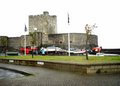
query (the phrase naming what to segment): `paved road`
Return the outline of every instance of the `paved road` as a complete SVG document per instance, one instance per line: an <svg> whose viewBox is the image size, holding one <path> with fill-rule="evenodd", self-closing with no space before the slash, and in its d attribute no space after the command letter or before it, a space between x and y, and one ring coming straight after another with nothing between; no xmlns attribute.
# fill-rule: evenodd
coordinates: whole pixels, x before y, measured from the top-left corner
<svg viewBox="0 0 120 86"><path fill-rule="evenodd" d="M65 72L54 70L43 68L38 67L22 66L17 65L5 64L0 63L0 67L5 67L19 70L30 73L35 74L31 76L28 76L20 77L9 79L11 78L1 79L0 82L0 86L120 86L120 74L106 74L108 75L103 74L95 75L96 74L92 75L83 75L69 72Z"/></svg>
<svg viewBox="0 0 120 86"><path fill-rule="evenodd" d="M25 76L23 74L14 72L9 70L1 69L0 70L0 80L3 79L10 78L21 77Z"/></svg>

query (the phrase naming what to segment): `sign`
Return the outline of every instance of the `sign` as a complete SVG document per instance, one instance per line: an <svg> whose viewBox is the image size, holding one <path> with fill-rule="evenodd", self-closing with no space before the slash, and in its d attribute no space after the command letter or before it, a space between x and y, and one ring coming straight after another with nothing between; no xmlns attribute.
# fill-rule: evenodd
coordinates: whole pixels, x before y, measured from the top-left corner
<svg viewBox="0 0 120 86"><path fill-rule="evenodd" d="M37 64L44 65L44 62L37 62Z"/></svg>
<svg viewBox="0 0 120 86"><path fill-rule="evenodd" d="M15 61L13 60L9 60L10 63L13 63Z"/></svg>

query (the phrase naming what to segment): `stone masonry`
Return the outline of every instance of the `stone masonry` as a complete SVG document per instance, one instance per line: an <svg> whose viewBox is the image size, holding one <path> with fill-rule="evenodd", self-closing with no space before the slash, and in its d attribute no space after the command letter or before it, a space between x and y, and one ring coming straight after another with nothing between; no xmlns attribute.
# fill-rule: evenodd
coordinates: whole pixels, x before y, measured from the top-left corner
<svg viewBox="0 0 120 86"><path fill-rule="evenodd" d="M54 15L51 16L46 10L45 12L42 13L44 14L38 15L30 15L29 18L29 33L35 33L36 37L36 42L35 46L39 47L43 47L52 46L52 45L60 47L66 49L68 48L68 34L66 33L57 33L57 17ZM76 48L85 49L86 34L84 33L70 33L70 40L71 48ZM3 37L8 39L7 42L8 43L7 46L15 49L19 49L20 47L24 47L24 35L23 35L19 37L10 37L4 36L6 37ZM91 34L90 39L88 43L88 47L90 48L99 46L98 45L98 39L97 35L92 35ZM31 40L32 40L31 36L29 35L30 34L26 35L26 46L32 46L31 44ZM1 41L2 41L3 36L0 36L0 46L2 46L3 45ZM34 28L37 28L37 30L34 30Z"/></svg>
<svg viewBox="0 0 120 86"><path fill-rule="evenodd" d="M48 34L53 34L57 32L57 19L55 15L52 16L48 14L50 13L46 11L44 12L42 13L44 14L38 15L30 15L29 18L29 32L34 32L34 28L37 28L37 32L40 32Z"/></svg>

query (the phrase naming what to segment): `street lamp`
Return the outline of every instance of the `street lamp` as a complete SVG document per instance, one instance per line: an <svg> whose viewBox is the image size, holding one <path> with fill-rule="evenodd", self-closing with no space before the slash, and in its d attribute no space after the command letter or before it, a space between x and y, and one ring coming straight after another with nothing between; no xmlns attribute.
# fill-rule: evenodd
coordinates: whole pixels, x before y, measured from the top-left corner
<svg viewBox="0 0 120 86"><path fill-rule="evenodd" d="M34 31L37 31L37 28L34 28Z"/></svg>
<svg viewBox="0 0 120 86"><path fill-rule="evenodd" d="M37 33L36 35L37 31L37 28L34 28L35 35L35 39L34 37L35 41L36 41L37 35L36 37ZM36 46L36 42L35 42L35 46Z"/></svg>
<svg viewBox="0 0 120 86"><path fill-rule="evenodd" d="M35 36L37 29L38 28L34 28L34 30L32 34L32 59L33 57L33 51L34 47L36 44L36 34Z"/></svg>

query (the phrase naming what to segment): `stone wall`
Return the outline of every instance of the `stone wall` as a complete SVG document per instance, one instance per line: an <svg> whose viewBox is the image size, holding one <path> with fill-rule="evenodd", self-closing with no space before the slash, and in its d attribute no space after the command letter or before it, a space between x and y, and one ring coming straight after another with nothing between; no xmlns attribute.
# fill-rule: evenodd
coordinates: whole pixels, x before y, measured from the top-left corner
<svg viewBox="0 0 120 86"><path fill-rule="evenodd" d="M19 37L9 37L8 42L9 42L8 45L9 47L15 49L19 49L21 45L21 38Z"/></svg>
<svg viewBox="0 0 120 86"><path fill-rule="evenodd" d="M0 46L6 46L4 45L8 46L8 37L6 36L0 36Z"/></svg>
<svg viewBox="0 0 120 86"><path fill-rule="evenodd" d="M47 34L39 32L34 33L36 34L36 45L34 46L41 47L43 46L44 47L53 45L56 46L66 49L67 49L68 45L68 35L67 33L59 34ZM86 37L85 33L70 33L70 38L71 48L76 48L85 49L85 45ZM8 47L10 47L15 49L19 49L20 47L24 47L24 41L25 39L23 34L21 37L9 37L8 40ZM88 45L89 49L90 48L98 46L98 37L95 35L91 35L90 38ZM30 35L26 35L26 46L31 46L31 41L32 39Z"/></svg>
<svg viewBox="0 0 120 86"><path fill-rule="evenodd" d="M31 46L31 37L28 35L26 35L26 46ZM20 42L21 47L24 47L24 44L25 38L23 34L20 38L21 41Z"/></svg>
<svg viewBox="0 0 120 86"><path fill-rule="evenodd" d="M0 36L0 53L4 52L5 50L6 48L7 50L8 44L8 37L6 36Z"/></svg>
<svg viewBox="0 0 120 86"><path fill-rule="evenodd" d="M120 73L120 63L92 63L88 64L82 63L84 64L80 63L76 63L62 62L47 61L35 60L28 60L12 59L0 59L0 63L4 63L13 64L19 65L34 66L43 67L47 68L60 70L63 71L75 72L85 74L89 74L104 73Z"/></svg>
<svg viewBox="0 0 120 86"><path fill-rule="evenodd" d="M49 13L47 12L43 12L43 14L39 15L30 15L29 18L29 32L34 32L34 28L37 28L37 32L40 32L48 34L52 34L57 33L57 18L54 14L53 16L49 15Z"/></svg>
<svg viewBox="0 0 120 86"><path fill-rule="evenodd" d="M36 46L48 46L53 45L58 46L65 49L66 48L68 47L68 34L67 33L59 34L47 34L39 32L37 32L36 35ZM71 47L73 48L77 48L84 49L85 47L86 35L83 33L71 33L70 36ZM98 39L96 35L91 35L90 40L88 44L89 44L89 48L95 47L98 46ZM27 44L26 42L27 46L31 46L31 40L32 40L30 36L28 34L26 37ZM24 36L21 36L21 46L24 46Z"/></svg>
<svg viewBox="0 0 120 86"><path fill-rule="evenodd" d="M67 50L68 44L68 34L66 33L57 34L57 17L54 15L49 15L49 13L45 11L46 12L42 12L44 13L40 15L30 15L29 18L29 32L31 33L35 33L36 35L35 40L36 38L36 45L34 45L38 47L54 45L65 49L66 48ZM76 48L85 49L85 47L86 35L83 33L70 33L70 38L71 48ZM19 49L19 47L24 47L24 41L25 39L23 34L21 37L7 37L8 39L8 46L13 48L15 49ZM90 48L98 46L98 37L95 35L91 35L90 38L90 40L88 44L88 48ZM31 42L32 38L31 39L30 35L26 35L26 46L31 46ZM34 28L37 28L37 30L34 30Z"/></svg>
<svg viewBox="0 0 120 86"><path fill-rule="evenodd" d="M85 33L70 33L70 40L71 46L72 48L76 48L85 49L86 37ZM67 34L63 33L65 34L49 34L48 38L49 38L50 41L51 39L51 44L56 45L54 46L59 46L63 48L67 48L68 46L68 34L66 33ZM88 48L90 48L98 46L98 37L96 35L92 35L91 34L90 39L88 43Z"/></svg>

